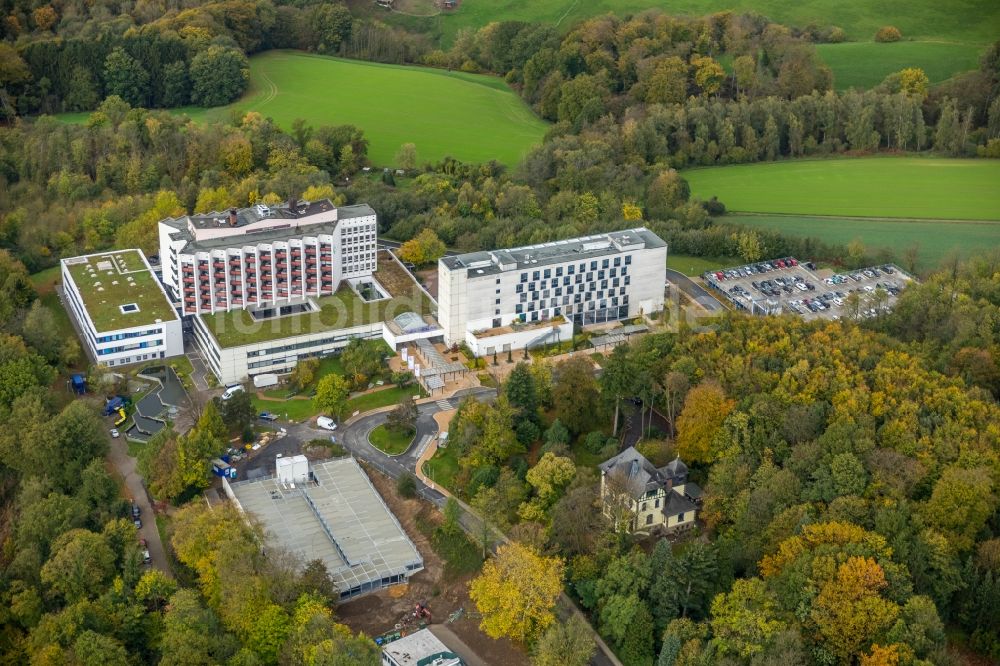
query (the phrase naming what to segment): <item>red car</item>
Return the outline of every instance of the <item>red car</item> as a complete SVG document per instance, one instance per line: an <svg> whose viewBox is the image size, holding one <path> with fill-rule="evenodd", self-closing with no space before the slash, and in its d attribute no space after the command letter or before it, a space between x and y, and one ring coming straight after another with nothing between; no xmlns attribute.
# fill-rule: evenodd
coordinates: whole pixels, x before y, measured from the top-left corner
<svg viewBox="0 0 1000 666"><path fill-rule="evenodd" d="M798 265L798 261L793 258L789 258L791 259L788 259L788 264L793 267Z"/></svg>
<svg viewBox="0 0 1000 666"><path fill-rule="evenodd" d="M778 260L776 263L779 269L780 268L785 268L785 262L782 260Z"/></svg>
<svg viewBox="0 0 1000 666"><path fill-rule="evenodd" d="M724 280L725 278L725 274L721 271L716 271L715 276L720 280Z"/></svg>

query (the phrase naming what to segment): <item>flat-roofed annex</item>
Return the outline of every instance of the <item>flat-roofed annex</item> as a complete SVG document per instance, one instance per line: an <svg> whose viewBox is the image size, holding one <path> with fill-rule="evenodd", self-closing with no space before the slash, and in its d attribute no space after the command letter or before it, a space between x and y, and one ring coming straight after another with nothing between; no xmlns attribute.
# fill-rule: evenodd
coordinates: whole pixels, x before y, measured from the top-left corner
<svg viewBox="0 0 1000 666"><path fill-rule="evenodd" d="M345 280L334 295L308 298L319 308L317 309L257 322L246 309L240 308L208 314L198 315L223 349L281 339L289 337L339 330L379 323L392 319L404 312L413 312L420 316L433 314L435 306L410 275L390 257L379 258L378 269L371 275L389 294L391 298L365 302Z"/></svg>
<svg viewBox="0 0 1000 666"><path fill-rule="evenodd" d="M342 594L359 593L390 584L382 581L389 579L398 582L423 568L423 558L354 458L348 457L311 465L315 482L282 485L276 477L232 483L231 488L241 510L253 515L261 524L274 543L300 556L304 563L314 559L323 560Z"/></svg>
<svg viewBox="0 0 1000 666"><path fill-rule="evenodd" d="M155 324L159 322L177 319L177 314L139 249L125 249L70 258L63 260L97 333L107 332Z"/></svg>

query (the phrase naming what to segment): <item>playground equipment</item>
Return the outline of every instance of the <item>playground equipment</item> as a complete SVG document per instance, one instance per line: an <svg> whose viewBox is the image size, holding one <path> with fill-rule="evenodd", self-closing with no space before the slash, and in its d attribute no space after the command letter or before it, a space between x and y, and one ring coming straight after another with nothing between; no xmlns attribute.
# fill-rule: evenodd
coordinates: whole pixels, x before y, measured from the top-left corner
<svg viewBox="0 0 1000 666"><path fill-rule="evenodd" d="M119 407L117 411L118 411L118 417L113 424L118 427L125 423L127 419L127 415L124 407Z"/></svg>
<svg viewBox="0 0 1000 666"><path fill-rule="evenodd" d="M120 395L108 398L104 406L103 413L104 416L110 416L124 408L131 406L132 402L129 397Z"/></svg>

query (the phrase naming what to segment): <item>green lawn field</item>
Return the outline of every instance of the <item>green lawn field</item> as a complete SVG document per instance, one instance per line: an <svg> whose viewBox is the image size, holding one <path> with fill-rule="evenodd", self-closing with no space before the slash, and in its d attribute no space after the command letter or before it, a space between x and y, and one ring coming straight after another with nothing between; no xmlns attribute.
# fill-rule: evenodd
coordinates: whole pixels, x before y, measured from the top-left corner
<svg viewBox="0 0 1000 666"><path fill-rule="evenodd" d="M854 159L803 160L689 170L684 172L694 195L704 199L716 194L732 213L724 221L778 230L791 235L813 237L825 242L843 244L859 238L872 253L886 247L897 253L915 243L919 246L920 269L934 268L953 249L963 254L1000 244L1000 161L897 157Z"/></svg>
<svg viewBox="0 0 1000 666"><path fill-rule="evenodd" d="M949 222L931 221L817 217L794 215L763 215L737 214L721 218L724 222L776 230L789 236L812 237L826 242L845 245L859 238L873 255L885 247L893 252L898 262L902 260L901 252L916 242L918 249L918 270L928 270L939 266L944 257L956 250L963 257L974 251L1000 245L1000 222L968 221L953 221ZM711 268L739 263L736 259L728 264L716 263Z"/></svg>
<svg viewBox="0 0 1000 666"><path fill-rule="evenodd" d="M887 75L909 67L918 67L924 70L932 84L943 81L958 72L977 68L982 46L973 44L923 41L905 41L884 44L869 41L817 45L818 54L830 67L834 74L834 87L839 90L845 90L852 87L869 88L879 84Z"/></svg>
<svg viewBox="0 0 1000 666"><path fill-rule="evenodd" d="M709 269L714 270L721 266L732 266L740 263L740 259L729 257L707 257L673 254L668 251L667 262L667 268L683 273L688 276L697 276L702 274ZM729 221L728 216L725 221Z"/></svg>
<svg viewBox="0 0 1000 666"><path fill-rule="evenodd" d="M690 184L692 194L705 200L715 195L733 212L784 213L788 214L962 220L1000 220L1000 161L964 159L941 159L914 157L879 157L851 159L796 160L687 170L683 174Z"/></svg>
<svg viewBox="0 0 1000 666"><path fill-rule="evenodd" d="M392 456L396 456L405 452L413 442L415 432L411 430L401 432L389 428L386 424L382 424L373 429L369 435L369 442L376 448L386 454Z"/></svg>
<svg viewBox="0 0 1000 666"><path fill-rule="evenodd" d="M421 163L449 156L468 162L495 160L514 166L535 145L540 143L547 126L500 78L419 67L388 65L284 51L270 51L251 58L251 82L247 95L231 105L209 109L189 107L174 110L198 120L226 120L235 113L258 111L286 129L299 117L314 125L352 124L362 128L369 143L369 157L375 166L393 165L395 155L402 143L415 143ZM88 114L63 114L67 121L82 121Z"/></svg>

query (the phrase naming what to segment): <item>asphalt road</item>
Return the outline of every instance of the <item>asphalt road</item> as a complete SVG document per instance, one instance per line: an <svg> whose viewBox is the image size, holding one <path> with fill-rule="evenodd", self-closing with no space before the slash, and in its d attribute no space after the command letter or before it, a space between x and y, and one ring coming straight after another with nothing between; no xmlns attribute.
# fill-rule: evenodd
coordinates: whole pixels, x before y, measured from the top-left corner
<svg viewBox="0 0 1000 666"><path fill-rule="evenodd" d="M361 418L332 432L317 427L311 423L289 424L281 421L275 422L274 426L286 429L286 436L273 442L253 458L236 464L240 479L248 478L248 474L259 474L270 475L274 473L276 455L295 455L300 452L302 444L314 439L328 439L332 435L336 437L336 441L358 459L375 465L394 478L405 472L413 473L421 450L437 433L437 425L433 417L437 412L455 408L465 395L473 395L480 400L486 400L496 395L493 388L475 388L460 391L450 399L420 404L417 409L416 435L409 449L400 455L390 456L373 447L368 440L368 434L376 427L387 421L388 411L372 414ZM444 500L442 494L427 488L429 498Z"/></svg>
<svg viewBox="0 0 1000 666"><path fill-rule="evenodd" d="M136 468L136 460L128 456L125 437L111 438L108 458L113 464L124 481L128 493L131 499L140 507L142 526L138 531L137 538L145 538L152 561L150 565L162 571L168 576L172 577L164 546L161 541L150 500L142 478Z"/></svg>
<svg viewBox="0 0 1000 666"><path fill-rule="evenodd" d="M682 273L671 269L666 270L668 281L674 284L693 300L701 305L707 310L712 313L722 313L726 308L713 296L709 292Z"/></svg>

